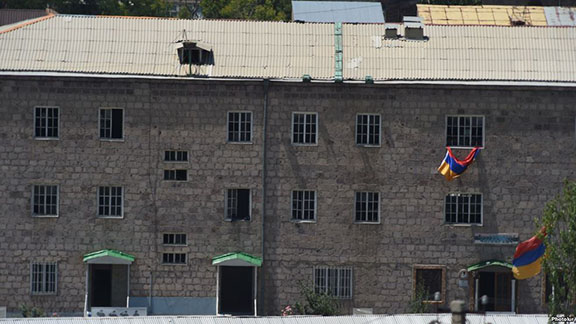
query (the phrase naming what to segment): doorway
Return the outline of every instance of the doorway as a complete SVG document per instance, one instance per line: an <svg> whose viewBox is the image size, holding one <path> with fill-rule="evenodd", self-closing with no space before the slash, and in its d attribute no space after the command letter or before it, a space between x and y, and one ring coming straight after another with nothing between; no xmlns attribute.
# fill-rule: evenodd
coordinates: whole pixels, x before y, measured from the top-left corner
<svg viewBox="0 0 576 324"><path fill-rule="evenodd" d="M482 272L479 272L477 279L477 290L476 297L478 301L483 295L488 297L487 305L482 305L479 301L477 310L484 311L507 312L514 312L515 303L514 301L515 295L514 291L515 287L515 281L512 276L512 272L493 272L486 271Z"/></svg>
<svg viewBox="0 0 576 324"><path fill-rule="evenodd" d="M219 306L218 314L242 315L255 315L255 287L254 283L255 271L255 267L237 266L220 266L219 273L220 277Z"/></svg>
<svg viewBox="0 0 576 324"><path fill-rule="evenodd" d="M92 286L91 306L96 307L108 307L112 306L111 298L112 296L112 265L104 264L92 264L91 288Z"/></svg>

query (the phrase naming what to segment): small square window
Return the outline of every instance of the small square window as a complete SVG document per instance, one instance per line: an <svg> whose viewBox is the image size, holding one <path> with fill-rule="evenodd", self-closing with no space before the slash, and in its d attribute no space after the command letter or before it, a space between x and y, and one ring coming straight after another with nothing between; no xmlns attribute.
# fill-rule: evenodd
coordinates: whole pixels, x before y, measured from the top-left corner
<svg viewBox="0 0 576 324"><path fill-rule="evenodd" d="M443 303L445 295L446 284L445 281L445 267L438 265L415 265L413 271L413 295L419 297L425 302L432 302ZM439 298L441 300L436 300L435 297L436 293L440 293Z"/></svg>
<svg viewBox="0 0 576 324"><path fill-rule="evenodd" d="M324 293L339 299L348 299L352 298L352 283L353 279L352 272L352 268L344 267L318 267L314 269L314 288L316 293Z"/></svg>
<svg viewBox="0 0 576 324"><path fill-rule="evenodd" d="M235 143L250 143L252 139L252 112L228 112L228 142Z"/></svg>
<svg viewBox="0 0 576 324"><path fill-rule="evenodd" d="M356 120L356 144L364 146L380 146L380 126L380 115L374 114L358 114Z"/></svg>
<svg viewBox="0 0 576 324"><path fill-rule="evenodd" d="M482 194L457 194L450 194L445 197L445 222L453 224L482 224L482 215L483 211Z"/></svg>
<svg viewBox="0 0 576 324"><path fill-rule="evenodd" d="M476 147L484 147L484 116L447 116L446 121L446 146L467 148Z"/></svg>
<svg viewBox="0 0 576 324"><path fill-rule="evenodd" d="M58 186L54 185L34 185L33 190L33 216L46 217L57 217L58 215L59 193Z"/></svg>
<svg viewBox="0 0 576 324"><path fill-rule="evenodd" d="M187 245L187 235L185 234L180 234L167 233L163 234L163 244L166 245Z"/></svg>
<svg viewBox="0 0 576 324"><path fill-rule="evenodd" d="M358 223L377 223L380 221L379 216L379 192L356 192L355 197L355 214L356 216L355 221Z"/></svg>
<svg viewBox="0 0 576 324"><path fill-rule="evenodd" d="M35 138L46 138L57 139L59 136L59 107L35 107Z"/></svg>
<svg viewBox="0 0 576 324"><path fill-rule="evenodd" d="M187 162L188 160L188 151L165 151L164 160L166 162Z"/></svg>
<svg viewBox="0 0 576 324"><path fill-rule="evenodd" d="M57 263L31 263L30 274L31 294L36 295L52 295L56 294L57 290Z"/></svg>
<svg viewBox="0 0 576 324"><path fill-rule="evenodd" d="M317 144L317 113L293 113L292 134L292 143L297 144L312 145Z"/></svg>
<svg viewBox="0 0 576 324"><path fill-rule="evenodd" d="M228 189L226 197L226 219L231 220L250 220L251 214L251 204L250 189Z"/></svg>
<svg viewBox="0 0 576 324"><path fill-rule="evenodd" d="M165 264L180 264L178 265L186 264L186 254L184 253L163 253L162 256L162 263Z"/></svg>
<svg viewBox="0 0 576 324"><path fill-rule="evenodd" d="M292 220L299 221L316 221L316 191L307 191L301 190L299 191L292 191Z"/></svg>
<svg viewBox="0 0 576 324"><path fill-rule="evenodd" d="M117 108L100 108L100 139L123 139L124 134L123 132L123 128L124 110Z"/></svg>
<svg viewBox="0 0 576 324"><path fill-rule="evenodd" d="M98 216L103 217L108 217L123 218L123 187L114 187L108 186L106 187L99 187L98 194Z"/></svg>
<svg viewBox="0 0 576 324"><path fill-rule="evenodd" d="M176 170L164 170L164 180L171 181L187 181L187 170L185 169L178 169Z"/></svg>

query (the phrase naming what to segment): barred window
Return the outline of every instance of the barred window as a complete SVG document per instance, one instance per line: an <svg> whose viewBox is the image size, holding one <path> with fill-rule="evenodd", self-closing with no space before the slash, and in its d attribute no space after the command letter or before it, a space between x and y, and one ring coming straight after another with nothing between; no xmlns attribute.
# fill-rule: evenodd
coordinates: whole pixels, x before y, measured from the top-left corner
<svg viewBox="0 0 576 324"><path fill-rule="evenodd" d="M251 213L250 190L248 189L228 189L226 197L226 219L231 220L250 220Z"/></svg>
<svg viewBox="0 0 576 324"><path fill-rule="evenodd" d="M482 224L482 194L448 194L445 199L445 223L468 224Z"/></svg>
<svg viewBox="0 0 576 324"><path fill-rule="evenodd" d="M163 253L162 256L162 263L165 264L186 264L186 254L184 253Z"/></svg>
<svg viewBox="0 0 576 324"><path fill-rule="evenodd" d="M379 216L379 192L356 192L355 197L355 208L356 222L377 223L380 221Z"/></svg>
<svg viewBox="0 0 576 324"><path fill-rule="evenodd" d="M98 216L105 217L123 217L123 187L118 187L107 186L105 187L99 187L98 196Z"/></svg>
<svg viewBox="0 0 576 324"><path fill-rule="evenodd" d="M59 107L35 107L35 138L59 138Z"/></svg>
<svg viewBox="0 0 576 324"><path fill-rule="evenodd" d="M188 160L188 151L165 151L164 161L167 162L187 162Z"/></svg>
<svg viewBox="0 0 576 324"><path fill-rule="evenodd" d="M58 216L58 205L59 201L58 192L58 186L54 185L34 185L33 190L33 216Z"/></svg>
<svg viewBox="0 0 576 324"><path fill-rule="evenodd" d="M166 245L186 245L187 243L187 235L185 234L180 234L166 233L164 234L163 235L163 244Z"/></svg>
<svg viewBox="0 0 576 324"><path fill-rule="evenodd" d="M415 296L418 295L423 298L424 301L442 303L445 295L445 267L433 265L416 265L413 270L414 282L413 287ZM435 293L440 292L440 300L435 300Z"/></svg>
<svg viewBox="0 0 576 324"><path fill-rule="evenodd" d="M37 294L56 294L57 288L57 267L56 263L32 263L30 273L31 293L36 295Z"/></svg>
<svg viewBox="0 0 576 324"><path fill-rule="evenodd" d="M317 144L317 113L293 113L292 138L293 144Z"/></svg>
<svg viewBox="0 0 576 324"><path fill-rule="evenodd" d="M335 298L346 299L352 298L352 268L346 267L318 267L314 269L314 287L316 293L326 293Z"/></svg>
<svg viewBox="0 0 576 324"><path fill-rule="evenodd" d="M358 114L356 121L356 145L379 146L380 144L380 115L374 114Z"/></svg>
<svg viewBox="0 0 576 324"><path fill-rule="evenodd" d="M123 109L117 108L100 108L100 139L123 139L123 123L124 113Z"/></svg>
<svg viewBox="0 0 576 324"><path fill-rule="evenodd" d="M300 221L312 221L316 220L316 191L311 191L300 190L298 191L292 191L292 219Z"/></svg>
<svg viewBox="0 0 576 324"><path fill-rule="evenodd" d="M176 170L164 170L164 180L171 181L187 181L187 170L185 169L178 169Z"/></svg>
<svg viewBox="0 0 576 324"><path fill-rule="evenodd" d="M446 123L446 146L455 147L484 147L484 116L447 116Z"/></svg>
<svg viewBox="0 0 576 324"><path fill-rule="evenodd" d="M245 143L251 142L252 124L252 112L228 112L228 142Z"/></svg>

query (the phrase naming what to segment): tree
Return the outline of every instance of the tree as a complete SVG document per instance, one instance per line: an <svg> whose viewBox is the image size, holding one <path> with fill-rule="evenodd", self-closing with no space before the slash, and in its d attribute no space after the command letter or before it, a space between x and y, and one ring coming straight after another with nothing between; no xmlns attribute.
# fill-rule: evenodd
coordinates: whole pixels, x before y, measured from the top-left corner
<svg viewBox="0 0 576 324"><path fill-rule="evenodd" d="M536 222L539 227L545 226L547 235L544 239L544 243L546 247L546 251L543 261L543 267L547 277L551 284L553 293L549 297L548 311L550 316L554 316L560 314L576 314L576 270L576 230L576 182L565 181L563 190L561 194L547 203L544 212L542 219Z"/></svg>
<svg viewBox="0 0 576 324"><path fill-rule="evenodd" d="M49 7L60 13L69 14L106 15L150 16L168 16L168 5L165 0L140 0L136 1L130 0L0 0L0 8L25 9L44 9Z"/></svg>
<svg viewBox="0 0 576 324"><path fill-rule="evenodd" d="M205 18L226 19L268 20L277 21L285 21L290 19L291 15L291 7L290 0L201 0L201 4L203 14Z"/></svg>

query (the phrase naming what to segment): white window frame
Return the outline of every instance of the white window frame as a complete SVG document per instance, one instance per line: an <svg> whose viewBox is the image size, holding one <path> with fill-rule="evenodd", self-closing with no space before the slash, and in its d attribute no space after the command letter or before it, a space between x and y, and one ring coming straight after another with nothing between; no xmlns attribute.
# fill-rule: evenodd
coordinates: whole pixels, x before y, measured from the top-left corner
<svg viewBox="0 0 576 324"><path fill-rule="evenodd" d="M248 188L241 188L235 187L233 188L229 188L225 189L224 194L224 215L225 221L251 221L253 216L252 214L253 210L252 201L253 203L253 190ZM249 192L249 219L236 219L228 217L228 191L231 190L248 190Z"/></svg>
<svg viewBox="0 0 576 324"><path fill-rule="evenodd" d="M58 289L58 264L55 262L30 262L30 295L57 295ZM46 288L48 277L47 266L54 266L54 291L47 291ZM42 266L42 270L40 274L41 277L40 282L40 286L42 286L40 291L35 290L34 270L34 266Z"/></svg>
<svg viewBox="0 0 576 324"><path fill-rule="evenodd" d="M60 108L59 106L35 106L34 108L33 129L33 135L34 139L39 140L59 140L60 136L60 121L61 117ZM37 115L37 109L56 109L58 113L58 116L56 128L58 133L58 136L54 137L55 136L37 136L36 133L36 120L38 116Z"/></svg>
<svg viewBox="0 0 576 324"><path fill-rule="evenodd" d="M124 219L124 201L125 191L123 186L99 186L97 189L97 214L98 218L120 219ZM109 188L110 190L109 205L110 210L112 210L112 192L112 188L120 188L121 190L121 195L120 200L121 198L120 206L121 210L121 214L120 216L116 215L101 215L100 212L100 189L103 188Z"/></svg>
<svg viewBox="0 0 576 324"><path fill-rule="evenodd" d="M445 143L448 147L448 118L452 117L456 117L458 120L458 124L459 122L459 118L463 117L470 118L481 118L482 122L482 144L479 148L483 148L485 147L486 125L485 120L485 116L483 115L446 115L445 118L445 133L444 131L445 139ZM450 146L451 148L458 149L469 149L475 147L473 146L467 146L458 145L454 146ZM458 140L460 136L458 134ZM459 131L459 127L457 127L458 129Z"/></svg>
<svg viewBox="0 0 576 324"><path fill-rule="evenodd" d="M189 178L189 174L188 169L183 169L179 168L177 169L164 169L162 175L162 177L163 181L180 183L187 182ZM185 180L171 179L166 179L165 176L166 171L172 172L173 171L175 175L177 174L176 172L180 170L182 170L186 171L186 178Z"/></svg>
<svg viewBox="0 0 576 324"><path fill-rule="evenodd" d="M453 192L445 195L443 199L443 221L445 225L454 226L464 226L462 227L471 226L483 226L484 217L483 213L484 207L484 198L482 194L478 192ZM446 198L449 196L453 196L455 195L459 196L462 195L469 195L471 199L471 195L479 195L481 199L480 210L480 223L470 223L470 198L468 205L468 223L450 222L446 221L447 212L446 205ZM456 205L456 210L458 210L458 205ZM456 214L456 219L458 218L458 214Z"/></svg>
<svg viewBox="0 0 576 324"><path fill-rule="evenodd" d="M59 202L60 196L59 189L59 185L49 184L34 184L32 187L31 208L31 213L32 217L45 218L55 218L59 217ZM56 187L56 214L35 214L34 212L35 198L35 187Z"/></svg>
<svg viewBox="0 0 576 324"><path fill-rule="evenodd" d="M291 203L290 214L291 220L292 222L303 223L316 223L318 215L317 216L318 194L316 190L294 189L296 190L292 190L291 195ZM314 205L313 212L314 218L312 219L297 219L293 217L294 211L294 205L295 193L298 193L296 192L301 192L305 195L308 191L314 193ZM305 209L303 209L299 212L303 213Z"/></svg>
<svg viewBox="0 0 576 324"><path fill-rule="evenodd" d="M187 233L169 233L165 232L167 233L162 233L162 245L167 246L188 246L188 237ZM164 243L164 236L167 235L174 235L174 242L176 239L176 235L184 235L186 243L185 244L171 243Z"/></svg>
<svg viewBox="0 0 576 324"><path fill-rule="evenodd" d="M187 253L183 252L162 252L161 256L162 256L161 264L163 265L176 266L183 266L188 264L188 257ZM167 255L165 254L170 254L174 255L174 260L176 260L176 255L179 254L183 254L185 257L185 262L183 263L179 263L171 262L173 263L168 262L164 262L164 255Z"/></svg>
<svg viewBox="0 0 576 324"><path fill-rule="evenodd" d="M98 136L100 140L100 141L117 142L122 142L124 141L126 136L125 119L125 109L120 107L100 107L98 110ZM119 110L117 109L122 110L122 137L120 138L115 138L101 137L101 111L104 110Z"/></svg>
<svg viewBox="0 0 576 324"><path fill-rule="evenodd" d="M357 113L355 119L355 143L357 146L364 147L381 147L382 139L382 118L381 114L371 113ZM358 140L358 118L361 116L368 116L368 130L370 126L370 121L376 116L378 116L379 120L378 135L378 144L369 144L359 143ZM370 137L370 133L368 131L368 137Z"/></svg>
<svg viewBox="0 0 576 324"><path fill-rule="evenodd" d="M354 194L354 213L353 217L355 225L356 224L380 224L381 222L381 202L382 196L380 192L376 191L355 191ZM357 220L356 218L357 212L356 208L357 204L357 195L358 193L365 194L378 194L378 209L377 213L378 217L378 221L374 222L375 221L365 221ZM366 199L366 212L368 212L368 206L367 206L369 202Z"/></svg>
<svg viewBox="0 0 576 324"><path fill-rule="evenodd" d="M313 267L313 280L312 284L313 288L316 293L329 293L333 298L340 299L352 299L354 295L353 287L354 277L354 272L352 267L343 267L323 266ZM336 288L337 294L333 295L329 284L328 275L330 270L336 271L337 275L336 282ZM342 281L341 277L344 271L349 271L349 280L348 284L349 288L349 294L345 295L341 294L342 290L346 288L341 287ZM325 282L325 286L317 286L318 279L317 275L318 271L323 272Z"/></svg>
<svg viewBox="0 0 576 324"><path fill-rule="evenodd" d="M290 136L292 145L299 146L318 146L319 123L319 116L317 112L316 112L295 111L297 112L292 112L291 117L291 131ZM297 114L303 114L306 116L305 119L305 124L306 122L308 114L309 115L314 115L316 116L315 131L314 143L304 143L294 142L294 130L295 132L294 123L294 116ZM306 137L306 133L304 133L304 137Z"/></svg>
<svg viewBox="0 0 576 324"><path fill-rule="evenodd" d="M254 119L253 114L254 115L252 111L240 110L235 110L233 111L228 111L227 114L226 133L226 137L227 143L232 144L253 144L253 132L254 128L253 117ZM246 113L250 115L250 140L248 141L234 141L230 140L229 135L229 128L231 120L230 119L230 115L235 113L240 114L246 114ZM239 135L241 131L239 129L238 134Z"/></svg>
<svg viewBox="0 0 576 324"><path fill-rule="evenodd" d="M190 157L190 152L187 150L180 150L173 149L169 150L164 150L164 154L162 158L164 163L189 163ZM175 154L175 160L167 160L166 157L166 153L169 152L174 152ZM186 159L184 160L177 160L179 152L180 153L186 153Z"/></svg>

